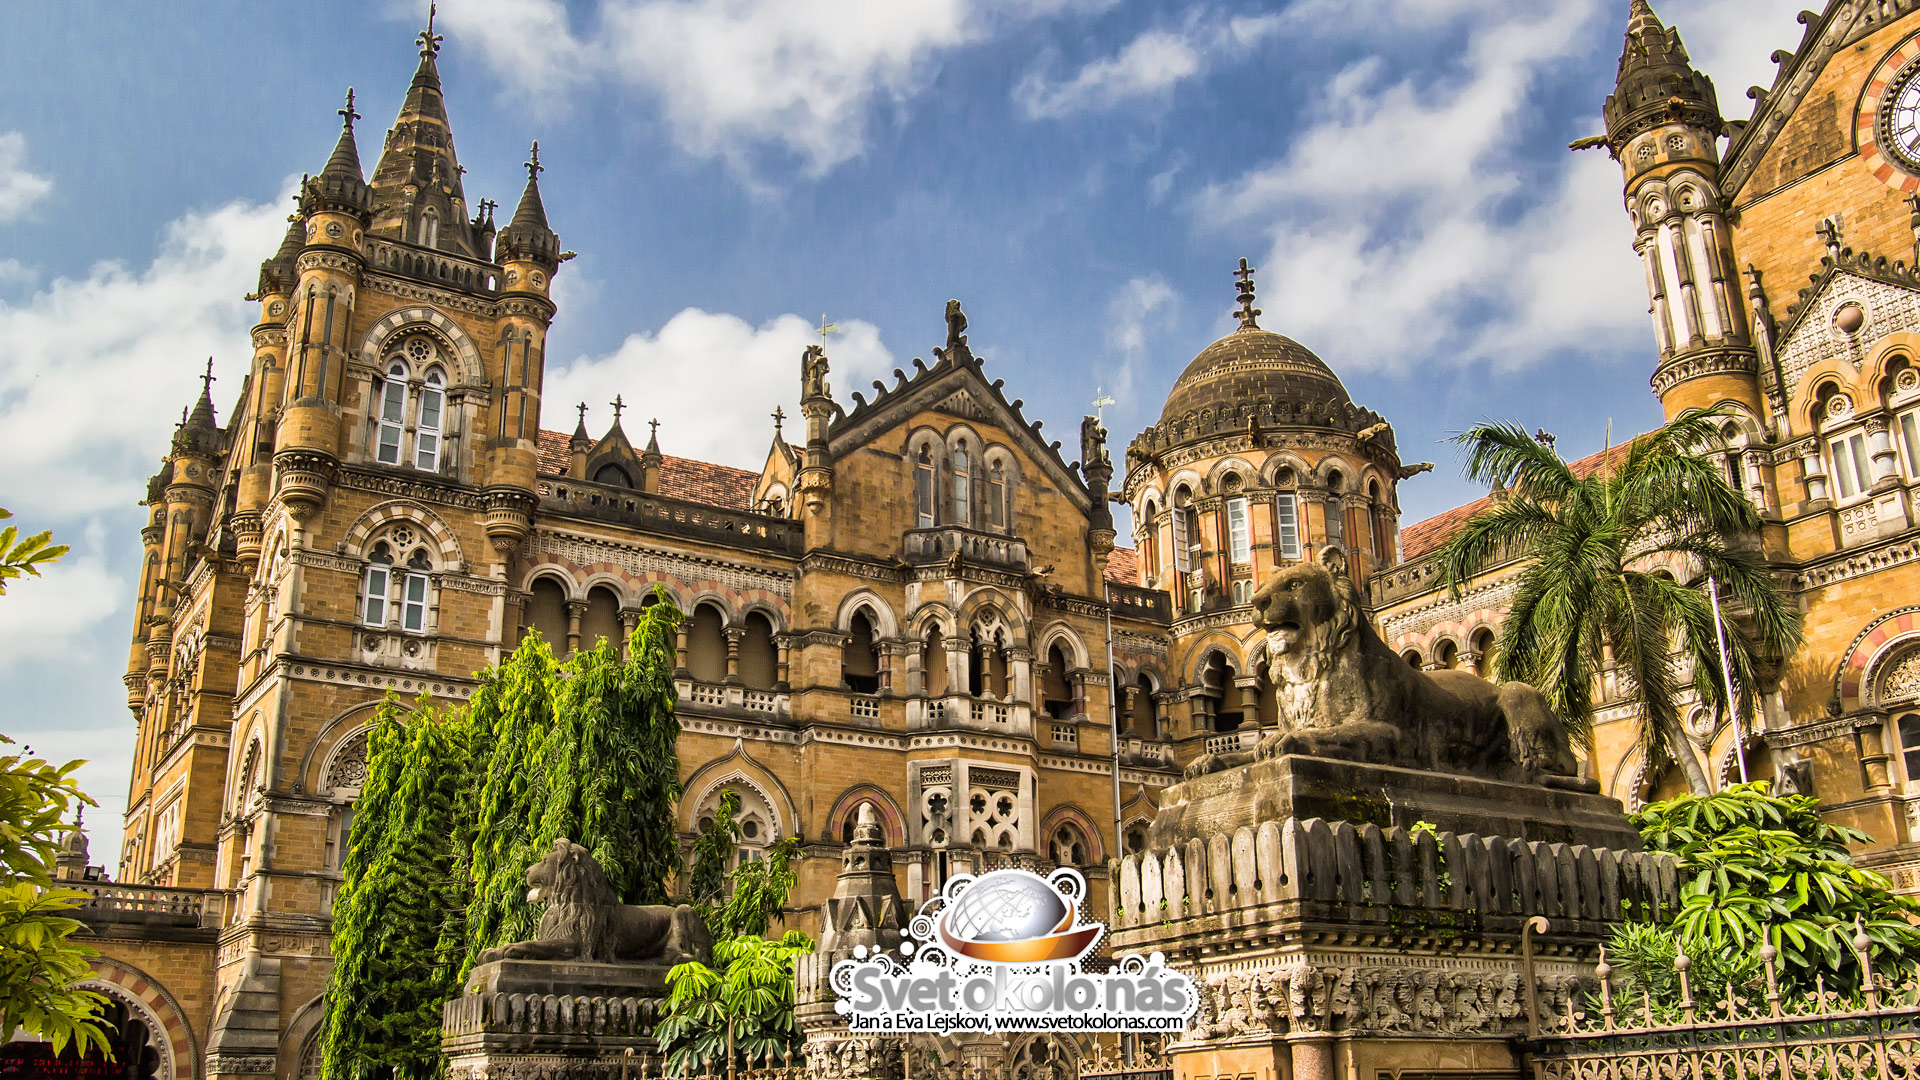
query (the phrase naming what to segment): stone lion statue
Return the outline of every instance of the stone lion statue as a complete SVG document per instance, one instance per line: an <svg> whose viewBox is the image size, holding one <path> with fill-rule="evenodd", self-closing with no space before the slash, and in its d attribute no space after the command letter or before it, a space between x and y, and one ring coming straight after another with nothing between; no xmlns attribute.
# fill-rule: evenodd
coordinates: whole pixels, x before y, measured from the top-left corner
<svg viewBox="0 0 1920 1080"><path fill-rule="evenodd" d="M712 940L703 920L690 905L621 905L600 865L586 848L562 837L556 840L547 855L527 870L528 902L547 905L533 939L483 951L479 964L500 960L565 960L586 962L659 961L675 964L693 960L711 961Z"/></svg>
<svg viewBox="0 0 1920 1080"><path fill-rule="evenodd" d="M1266 632L1267 675L1276 689L1279 725L1252 753L1202 756L1187 771L1193 776L1265 757L1299 754L1566 787L1584 786L1570 779L1577 769L1564 726L1537 689L1519 681L1496 685L1464 669L1421 673L1381 641L1366 616L1342 551L1329 545L1316 561L1298 563L1275 574L1252 598L1256 624Z"/></svg>

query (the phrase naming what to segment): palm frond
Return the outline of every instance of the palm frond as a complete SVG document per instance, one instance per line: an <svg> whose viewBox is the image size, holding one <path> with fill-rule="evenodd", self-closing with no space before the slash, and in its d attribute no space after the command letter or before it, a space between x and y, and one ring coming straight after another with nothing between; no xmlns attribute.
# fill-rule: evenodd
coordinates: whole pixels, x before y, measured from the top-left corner
<svg viewBox="0 0 1920 1080"><path fill-rule="evenodd" d="M1519 554L1533 548L1556 529L1559 523L1551 512L1533 500L1516 499L1501 501L1475 515L1442 546L1438 555L1450 593L1457 596L1471 578L1503 554Z"/></svg>
<svg viewBox="0 0 1920 1080"><path fill-rule="evenodd" d="M1541 501L1554 502L1578 482L1567 465L1551 448L1514 423L1483 422L1452 438L1452 442L1467 449L1468 459L1464 472L1469 478L1488 484L1496 483Z"/></svg>

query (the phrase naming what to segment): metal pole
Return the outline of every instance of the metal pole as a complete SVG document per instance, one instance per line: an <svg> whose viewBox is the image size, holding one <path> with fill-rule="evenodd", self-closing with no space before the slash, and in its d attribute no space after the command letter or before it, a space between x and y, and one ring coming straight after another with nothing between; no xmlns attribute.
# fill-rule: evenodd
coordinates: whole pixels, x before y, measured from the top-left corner
<svg viewBox="0 0 1920 1080"><path fill-rule="evenodd" d="M1119 690L1115 665L1112 622L1113 595L1111 582L1105 579L1103 565L1102 572L1106 603L1105 627L1112 762L1113 830L1114 839L1112 858L1116 860L1125 855L1122 839L1122 816L1120 768L1120 747ZM1109 881L1109 890L1117 888L1118 881Z"/></svg>
<svg viewBox="0 0 1920 1080"><path fill-rule="evenodd" d="M1709 576L1709 591L1713 609L1717 643L1722 670L1728 709L1733 722L1735 738L1734 750L1742 784L1749 782L1745 759L1745 735L1743 719L1735 700L1729 657L1715 579Z"/></svg>

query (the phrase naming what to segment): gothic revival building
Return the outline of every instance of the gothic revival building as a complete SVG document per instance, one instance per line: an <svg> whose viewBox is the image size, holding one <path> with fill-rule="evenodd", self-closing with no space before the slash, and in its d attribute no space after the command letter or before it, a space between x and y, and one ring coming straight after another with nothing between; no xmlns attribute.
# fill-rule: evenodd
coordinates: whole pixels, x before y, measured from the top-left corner
<svg viewBox="0 0 1920 1080"><path fill-rule="evenodd" d="M1180 766L1205 752L1240 749L1276 714L1247 600L1271 570L1325 544L1343 547L1387 637L1416 665L1484 667L1505 606L1511 567L1492 567L1456 601L1441 590L1432 552L1480 503L1399 529L1396 485L1425 466L1401 464L1388 423L1353 403L1337 376L1306 347L1262 326L1244 261L1237 329L1201 352L1174 383L1159 421L1128 443L1117 488L1098 422L1089 417L1071 462L968 346L965 313L949 303L941 346L868 396L835 394L825 351L799 357L800 434L779 428L760 471L733 469L633 447L618 411L605 433L549 431L541 399L552 280L567 258L541 204L537 145L521 200L503 229L488 201L466 202L430 33L370 180L361 168L351 96L334 153L305 183L283 244L262 266L250 371L223 424L205 387L148 490L145 558L126 684L139 729L121 863L88 918L102 938L97 984L149 1032L159 1076L299 1076L311 1068L343 840L365 770L365 729L388 689L460 703L480 670L535 628L561 652L624 634L658 585L688 614L677 653L686 836L729 789L743 801L743 859L783 834L806 843L790 924L814 931L860 818L884 835L903 900L914 906L950 875L1012 864L1081 866L1103 904L1107 859L1138 840ZM1743 731L1699 722L1691 749L1711 774L1786 775L1881 841L1873 857L1916 886L1909 827L1920 786L1920 540L1911 493L1920 476L1920 217L1920 17L1912 0L1829 0L1747 122L1728 122L1673 31L1635 0L1602 144L1621 162L1655 323L1653 387L1671 414L1693 404L1731 403L1726 467L1767 516L1766 548L1807 613L1808 642ZM1589 772L1632 806L1675 784L1636 760L1629 720L1603 722ZM1131 506L1135 546L1116 546L1109 503Z"/></svg>

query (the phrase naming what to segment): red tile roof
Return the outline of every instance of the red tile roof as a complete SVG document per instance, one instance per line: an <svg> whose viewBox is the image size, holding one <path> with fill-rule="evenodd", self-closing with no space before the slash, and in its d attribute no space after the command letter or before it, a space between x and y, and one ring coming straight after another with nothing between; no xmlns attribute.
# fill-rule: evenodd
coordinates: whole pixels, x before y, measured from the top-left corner
<svg viewBox="0 0 1920 1080"><path fill-rule="evenodd" d="M1138 554L1134 548L1116 547L1112 552L1105 569L1105 576L1109 581L1136 586L1140 584L1140 574Z"/></svg>
<svg viewBox="0 0 1920 1080"><path fill-rule="evenodd" d="M751 509L753 491L761 473L690 459L662 454L659 493L664 496L734 510ZM570 434L541 429L537 441L539 472L552 475L565 475L570 467Z"/></svg>
<svg viewBox="0 0 1920 1080"><path fill-rule="evenodd" d="M1402 528L1400 532L1401 562L1412 562L1440 548L1474 516L1493 504L1490 495ZM1599 469L1605 461L1621 458L1630 445L1629 441L1572 462L1569 467L1576 475L1584 477Z"/></svg>

